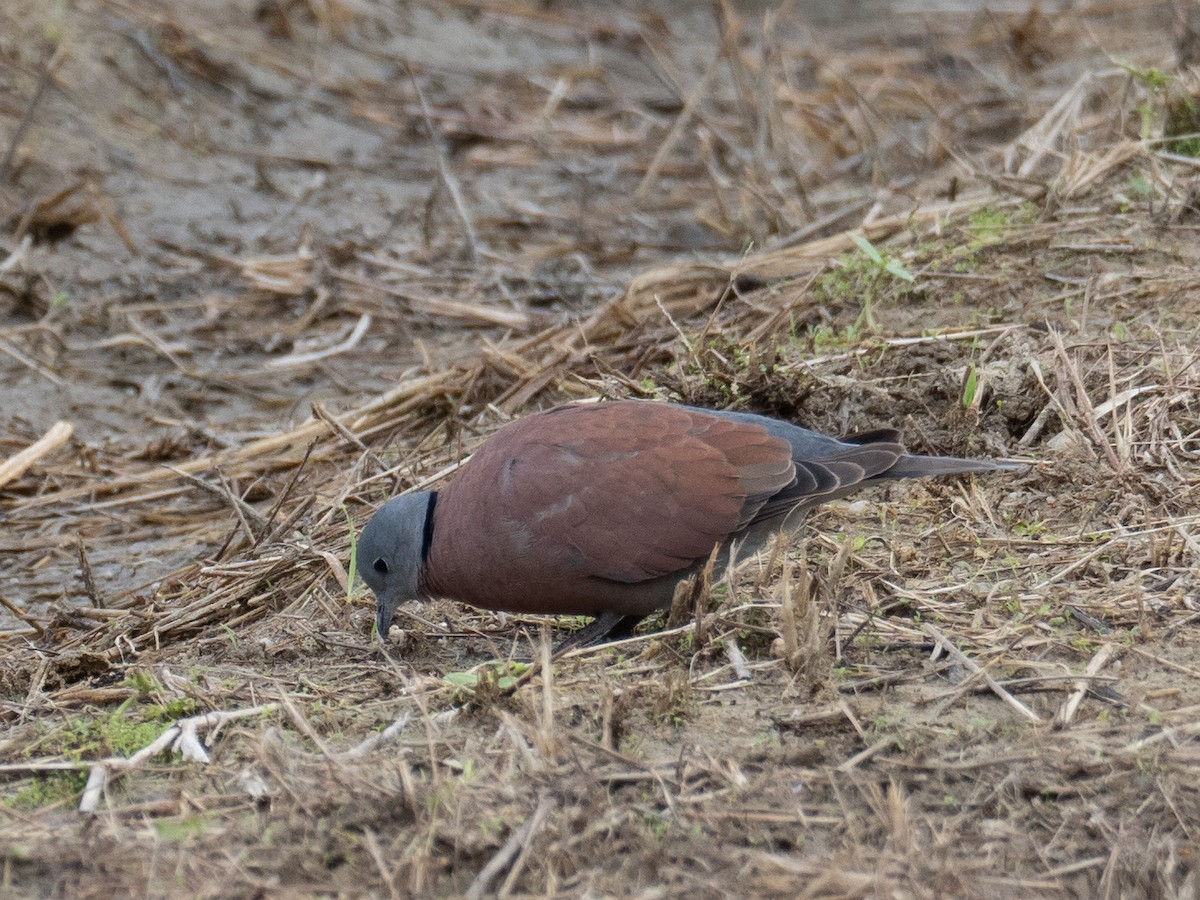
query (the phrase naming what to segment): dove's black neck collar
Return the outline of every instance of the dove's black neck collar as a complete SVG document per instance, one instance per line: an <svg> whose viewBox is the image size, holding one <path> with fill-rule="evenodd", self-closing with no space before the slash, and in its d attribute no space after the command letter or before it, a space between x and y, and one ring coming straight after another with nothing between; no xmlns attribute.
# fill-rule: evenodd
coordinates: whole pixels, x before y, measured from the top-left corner
<svg viewBox="0 0 1200 900"><path fill-rule="evenodd" d="M422 540L420 555L422 564L426 561L430 548L433 536L434 519L434 515L438 494L436 491L431 491L429 495L423 527Z"/></svg>

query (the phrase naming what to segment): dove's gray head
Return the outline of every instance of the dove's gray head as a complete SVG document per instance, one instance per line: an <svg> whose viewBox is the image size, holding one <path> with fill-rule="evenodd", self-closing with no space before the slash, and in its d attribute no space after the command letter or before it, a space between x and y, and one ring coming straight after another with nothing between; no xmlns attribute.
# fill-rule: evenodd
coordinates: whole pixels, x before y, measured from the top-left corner
<svg viewBox="0 0 1200 900"><path fill-rule="evenodd" d="M379 509L362 532L357 545L357 564L364 580L376 595L377 629L381 639L385 639L396 608L401 604L417 597L422 573L433 531L433 513L437 492L419 492L390 499Z"/></svg>

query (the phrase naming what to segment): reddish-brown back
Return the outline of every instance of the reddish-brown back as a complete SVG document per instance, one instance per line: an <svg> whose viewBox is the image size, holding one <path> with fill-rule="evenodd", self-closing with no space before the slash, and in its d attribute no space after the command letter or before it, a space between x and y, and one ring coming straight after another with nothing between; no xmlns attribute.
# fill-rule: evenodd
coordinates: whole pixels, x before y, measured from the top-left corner
<svg viewBox="0 0 1200 900"><path fill-rule="evenodd" d="M523 418L496 432L439 494L424 587L431 595L453 597L485 608L587 614L607 611L634 614L651 612L662 600L649 601L637 586L686 570L748 524L771 497L795 481L790 443L750 424L679 406L634 401L561 408Z"/></svg>

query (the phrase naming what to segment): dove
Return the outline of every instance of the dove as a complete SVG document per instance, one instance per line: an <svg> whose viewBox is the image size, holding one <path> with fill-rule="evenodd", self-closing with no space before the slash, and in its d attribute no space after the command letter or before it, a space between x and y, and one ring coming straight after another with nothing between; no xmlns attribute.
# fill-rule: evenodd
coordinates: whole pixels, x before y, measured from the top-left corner
<svg viewBox="0 0 1200 900"><path fill-rule="evenodd" d="M489 610L596 617L584 630L586 643L629 633L642 618L670 606L677 586L701 570L715 553L718 567L760 550L773 533L796 530L812 507L886 481L1019 468L1006 462L907 453L896 430L878 430L839 439L769 416L650 401L627 400L562 406L516 419L493 433L440 490L407 493L384 502L363 530L357 545L358 569L376 597L377 631L385 638L398 606L416 598L448 598Z"/></svg>

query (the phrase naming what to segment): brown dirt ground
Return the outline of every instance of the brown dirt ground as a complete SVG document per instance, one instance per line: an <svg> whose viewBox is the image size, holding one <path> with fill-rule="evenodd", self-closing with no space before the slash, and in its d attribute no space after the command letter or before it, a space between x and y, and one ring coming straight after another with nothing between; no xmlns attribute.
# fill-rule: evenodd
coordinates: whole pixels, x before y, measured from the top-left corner
<svg viewBox="0 0 1200 900"><path fill-rule="evenodd" d="M435 896L1190 897L1198 896L1200 627L1200 281L1199 82L1189 70L1200 16L1187 3L1080 3L1063 12L864 7L862 19L833 22L827 6L455 2L10 0L0 11L0 879L9 896ZM386 649L370 638L371 596L350 578L351 533L388 494L439 477L508 418L570 398L643 396L766 411L833 432L897 426L915 450L1027 460L1017 475L894 486L820 511L797 541L723 578L655 632L547 662L548 643L572 623L426 603L406 610ZM201 740L171 745L175 723L192 721ZM59 420L71 437L37 449Z"/></svg>

